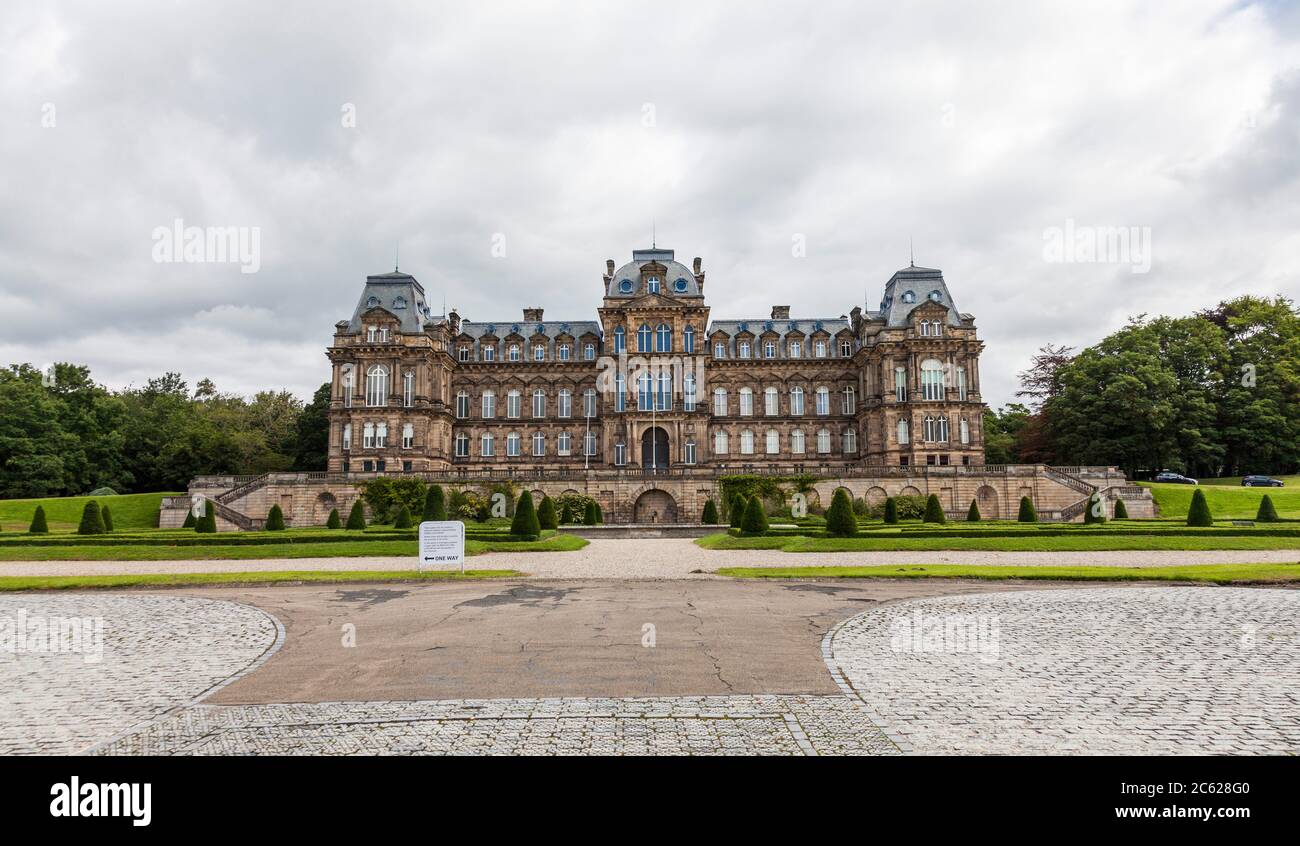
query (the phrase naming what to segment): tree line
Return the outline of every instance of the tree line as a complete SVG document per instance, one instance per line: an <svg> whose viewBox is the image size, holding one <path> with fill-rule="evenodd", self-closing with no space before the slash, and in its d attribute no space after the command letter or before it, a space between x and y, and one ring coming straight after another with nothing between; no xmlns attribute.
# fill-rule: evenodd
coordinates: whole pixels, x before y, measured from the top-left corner
<svg viewBox="0 0 1300 846"><path fill-rule="evenodd" d="M324 384L306 404L288 392L261 391L251 398L218 391L210 380L201 380L192 392L180 375L171 371L140 386L114 391L94 382L88 367L63 363L54 366L52 378L26 363L0 370L0 498L76 495L107 487L119 493L186 489L192 477L202 474L258 474L271 471L325 470L328 439L329 386Z"/></svg>
<svg viewBox="0 0 1300 846"><path fill-rule="evenodd" d="M1064 465L1117 465L1131 476L1167 469L1198 477L1293 473L1300 470L1300 314L1288 298L1243 296L1186 317L1134 317L1121 329L1082 351L1050 344L1040 349L1020 378L1019 402L984 414L987 463L1042 463Z"/></svg>

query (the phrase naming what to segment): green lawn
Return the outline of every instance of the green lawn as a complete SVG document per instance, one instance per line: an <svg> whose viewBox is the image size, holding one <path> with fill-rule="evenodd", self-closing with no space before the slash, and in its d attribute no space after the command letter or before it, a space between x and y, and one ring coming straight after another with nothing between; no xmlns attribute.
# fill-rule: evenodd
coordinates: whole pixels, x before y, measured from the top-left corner
<svg viewBox="0 0 1300 846"><path fill-rule="evenodd" d="M72 576L0 577L0 591L91 589L142 587L206 586L281 583L383 582L392 581L450 581L513 578L522 575L515 570L468 570L463 574L457 571L298 571L220 573Z"/></svg>
<svg viewBox="0 0 1300 846"><path fill-rule="evenodd" d="M85 503L94 498L100 505L110 505L115 530L156 529L161 500L165 496L179 496L183 493L143 493L101 497L67 497L0 500L0 529L9 532L27 532L38 504L44 507L51 532L74 532L80 522Z"/></svg>
<svg viewBox="0 0 1300 846"><path fill-rule="evenodd" d="M702 548L719 550L750 549L778 549L792 553L815 553L865 551L931 551L952 550L1049 552L1054 551L1219 550L1247 550L1300 549L1300 538L1239 535L1176 536L1164 537L1157 535L1119 535L1102 531L1092 534L1038 537L1028 533L1023 537L942 537L910 538L900 535L877 535L848 538L766 537L745 538L720 533L695 540Z"/></svg>
<svg viewBox="0 0 1300 846"><path fill-rule="evenodd" d="M1300 518L1300 477L1284 477L1288 487L1278 488L1240 487L1240 479L1225 479L1207 480L1201 486L1212 514L1216 520L1233 519L1254 519L1262 498L1266 493L1270 496L1280 516L1286 518ZM1198 487L1190 485L1144 483L1140 485L1151 490L1162 517L1186 519L1193 493Z"/></svg>
<svg viewBox="0 0 1300 846"><path fill-rule="evenodd" d="M316 543L289 542L248 545L220 544L220 534L205 537L218 539L214 544L197 546L157 545L98 545L89 540L84 544L45 546L26 546L15 543L0 543L0 561L94 560L101 561L294 559L303 558L408 556L414 561L419 545L414 539L344 540ZM491 552L549 552L578 550L587 545L588 540L569 534L554 533L536 542L466 539L466 553L471 556Z"/></svg>
<svg viewBox="0 0 1300 846"><path fill-rule="evenodd" d="M1238 584L1300 582L1300 562L1293 564L1247 564L1197 565L1185 567L1141 567L1133 568L1090 566L1086 567L947 565L929 565L841 567L722 568L717 571L719 575L743 578L950 578L989 580L1135 581L1166 581Z"/></svg>

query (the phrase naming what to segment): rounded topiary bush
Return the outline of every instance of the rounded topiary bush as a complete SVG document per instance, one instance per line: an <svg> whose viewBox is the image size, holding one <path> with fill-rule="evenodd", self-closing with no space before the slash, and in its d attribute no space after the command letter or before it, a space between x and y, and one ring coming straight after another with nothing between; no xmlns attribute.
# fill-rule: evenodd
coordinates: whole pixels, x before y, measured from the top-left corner
<svg viewBox="0 0 1300 846"><path fill-rule="evenodd" d="M1213 526L1213 518L1203 491L1198 488L1193 494L1187 520L1187 526L1204 527Z"/></svg>
<svg viewBox="0 0 1300 846"><path fill-rule="evenodd" d="M558 529L558 517L554 500L548 496L544 495L538 510L538 519L541 530Z"/></svg>
<svg viewBox="0 0 1300 846"><path fill-rule="evenodd" d="M342 526L341 518L337 508L333 508L330 513L327 520L326 528L331 529L340 529Z"/></svg>
<svg viewBox="0 0 1300 846"><path fill-rule="evenodd" d="M708 499L703 509L702 518L701 522L706 525L717 525L719 517L716 505L713 499Z"/></svg>
<svg viewBox="0 0 1300 846"><path fill-rule="evenodd" d="M942 524L946 522L946 517L938 497L936 494L930 494L926 502L924 517L924 522Z"/></svg>
<svg viewBox="0 0 1300 846"><path fill-rule="evenodd" d="M899 518L897 502L894 497L887 497L884 504L884 514L883 519L886 524L898 524Z"/></svg>
<svg viewBox="0 0 1300 846"><path fill-rule="evenodd" d="M427 489L422 517L423 521L446 521L448 517L446 499L442 486L434 484Z"/></svg>
<svg viewBox="0 0 1300 846"><path fill-rule="evenodd" d="M1113 516L1115 520L1124 519L1128 519L1129 516L1124 501L1121 499L1117 499L1115 503Z"/></svg>
<svg viewBox="0 0 1300 846"><path fill-rule="evenodd" d="M99 505L92 499L86 503L83 509L83 514L77 532L84 535L105 533Z"/></svg>
<svg viewBox="0 0 1300 846"><path fill-rule="evenodd" d="M598 504L593 500L586 502L583 517L583 523L586 525L598 525L602 519Z"/></svg>
<svg viewBox="0 0 1300 846"><path fill-rule="evenodd" d="M277 504L271 506L266 519L265 530L270 531L285 531L285 522L283 512L279 505Z"/></svg>
<svg viewBox="0 0 1300 846"><path fill-rule="evenodd" d="M759 497L757 495L749 499L744 511L741 528L742 534L754 536L763 535L768 529L768 521Z"/></svg>
<svg viewBox="0 0 1300 846"><path fill-rule="evenodd" d="M1262 499L1255 519L1258 522L1279 522L1279 516L1269 495L1265 494Z"/></svg>
<svg viewBox="0 0 1300 846"><path fill-rule="evenodd" d="M117 496L118 494L113 488L105 486L93 490L86 495L93 497Z"/></svg>
<svg viewBox="0 0 1300 846"><path fill-rule="evenodd" d="M366 520L364 511L364 507L361 501L357 500L353 505L346 524L347 530L364 530L366 527Z"/></svg>
<svg viewBox="0 0 1300 846"><path fill-rule="evenodd" d="M981 522L982 517L976 500L972 500L967 515L967 522Z"/></svg>
<svg viewBox="0 0 1300 846"><path fill-rule="evenodd" d="M844 489L840 488L834 492L830 506L825 514L826 530L829 535L840 537L851 537L857 535L857 521L853 508L853 504L848 494Z"/></svg>
<svg viewBox="0 0 1300 846"><path fill-rule="evenodd" d="M413 520L411 512L408 506L402 505L395 518L394 525L394 529L409 529L413 527Z"/></svg>
<svg viewBox="0 0 1300 846"><path fill-rule="evenodd" d="M29 533L36 534L45 534L49 532L46 514L43 507L38 505L36 508L32 521L29 528Z"/></svg>
<svg viewBox="0 0 1300 846"><path fill-rule="evenodd" d="M1020 501L1018 517L1018 522L1031 523L1036 523L1038 520L1036 510L1031 500L1028 496L1023 496Z"/></svg>
<svg viewBox="0 0 1300 846"><path fill-rule="evenodd" d="M1105 502L1099 493L1095 492L1089 497L1088 503L1084 512L1084 520L1085 524L1100 524L1106 522L1105 506Z"/></svg>
<svg viewBox="0 0 1300 846"><path fill-rule="evenodd" d="M540 522L532 499L531 492L525 490L521 494L516 505L511 527L511 535L536 539L540 536L541 530Z"/></svg>
<svg viewBox="0 0 1300 846"><path fill-rule="evenodd" d="M100 507L101 520L103 524L105 532L114 532L114 527L110 507L105 505Z"/></svg>

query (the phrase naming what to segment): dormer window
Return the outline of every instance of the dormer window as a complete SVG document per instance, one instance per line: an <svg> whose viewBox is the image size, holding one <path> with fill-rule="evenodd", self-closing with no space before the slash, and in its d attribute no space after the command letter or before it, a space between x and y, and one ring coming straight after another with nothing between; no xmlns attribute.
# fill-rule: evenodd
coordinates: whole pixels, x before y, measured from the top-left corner
<svg viewBox="0 0 1300 846"><path fill-rule="evenodd" d="M394 300L393 305L394 310L402 310L406 309L407 305L407 300L403 297L399 296Z"/></svg>
<svg viewBox="0 0 1300 846"><path fill-rule="evenodd" d="M936 302L940 302L942 298L942 295L940 291L936 289L931 291L928 296L930 300Z"/></svg>
<svg viewBox="0 0 1300 846"><path fill-rule="evenodd" d="M470 361L470 348L467 346L461 346L458 350L458 360L461 362L466 362Z"/></svg>
<svg viewBox="0 0 1300 846"><path fill-rule="evenodd" d="M508 358L510 362L519 362L521 353L519 345L515 344L511 344L508 348Z"/></svg>
<svg viewBox="0 0 1300 846"><path fill-rule="evenodd" d="M646 278L647 293L654 294L660 293L660 279L654 275Z"/></svg>
<svg viewBox="0 0 1300 846"><path fill-rule="evenodd" d="M750 359L750 343L747 341L741 341L738 346L738 350L739 358L744 359Z"/></svg>
<svg viewBox="0 0 1300 846"><path fill-rule="evenodd" d="M845 358L852 357L852 345L851 341L845 340L841 340L839 345L840 349L840 356Z"/></svg>
<svg viewBox="0 0 1300 846"><path fill-rule="evenodd" d="M379 299L374 296L370 296L367 301L367 307L371 308L379 306Z"/></svg>
<svg viewBox="0 0 1300 846"><path fill-rule="evenodd" d="M902 294L901 301L906 304L916 303L916 296L914 292L909 290Z"/></svg>
<svg viewBox="0 0 1300 846"><path fill-rule="evenodd" d="M679 293L685 293L688 287L688 281L684 278L678 278L674 283L674 289Z"/></svg>

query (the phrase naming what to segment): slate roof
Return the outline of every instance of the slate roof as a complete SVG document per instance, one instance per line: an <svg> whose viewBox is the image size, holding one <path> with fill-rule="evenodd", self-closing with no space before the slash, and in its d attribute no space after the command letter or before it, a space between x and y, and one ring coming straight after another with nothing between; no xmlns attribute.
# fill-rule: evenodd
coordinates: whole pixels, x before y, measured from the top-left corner
<svg viewBox="0 0 1300 846"><path fill-rule="evenodd" d="M399 331L403 333L420 333L427 323L437 322L443 318L432 314L426 301L424 288L412 275L395 271L390 273L369 276L348 325L348 331L352 333L360 332L363 322L363 315L372 308L381 307L395 315L400 321Z"/></svg>
<svg viewBox="0 0 1300 846"><path fill-rule="evenodd" d="M493 335L500 339L512 334L518 334L526 339L540 333L552 338L567 333L576 339L585 334L593 334L600 338L602 331L599 321L578 321L548 320L541 322L527 322L515 319L496 321L462 321L460 332L477 339L485 335Z"/></svg>
<svg viewBox="0 0 1300 846"><path fill-rule="evenodd" d="M690 297L699 296L699 285L692 271L684 265L676 261L674 251L670 249L653 248L642 250L634 250L632 261L617 269L607 285L606 296L612 298L632 298L646 293L641 288L641 271L645 264L655 261L666 267L660 293L670 296ZM623 290L624 279L631 283L631 290Z"/></svg>
<svg viewBox="0 0 1300 846"><path fill-rule="evenodd" d="M897 271L886 284L879 311L874 317L878 319L883 318L889 327L907 326L910 322L909 315L918 306L932 299L948 308L947 322L951 326L961 326L962 320L940 270L929 268L911 266ZM912 302L906 302L909 291L915 296Z"/></svg>

